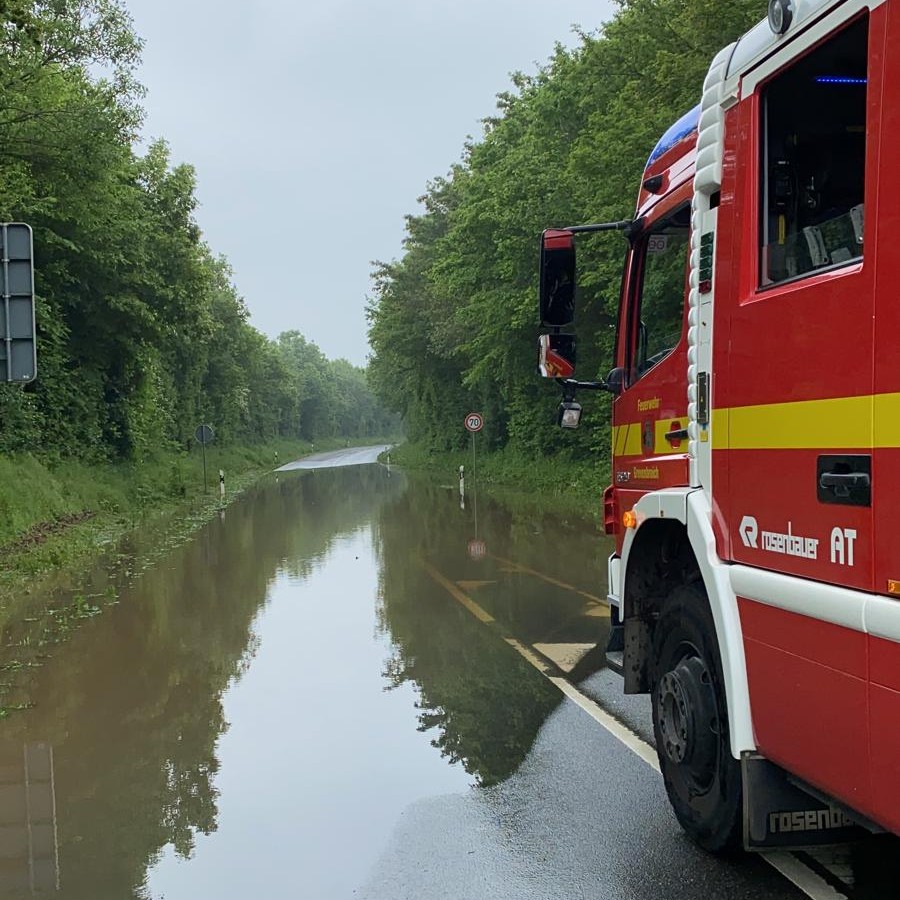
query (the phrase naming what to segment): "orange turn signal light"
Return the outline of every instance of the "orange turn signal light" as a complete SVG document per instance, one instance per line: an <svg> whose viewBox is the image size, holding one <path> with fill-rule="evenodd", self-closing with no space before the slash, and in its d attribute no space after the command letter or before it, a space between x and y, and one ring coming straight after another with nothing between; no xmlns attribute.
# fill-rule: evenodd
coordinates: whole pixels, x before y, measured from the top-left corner
<svg viewBox="0 0 900 900"><path fill-rule="evenodd" d="M887 590L888 594L896 596L900 596L900 580L888 579L887 584Z"/></svg>
<svg viewBox="0 0 900 900"><path fill-rule="evenodd" d="M633 510L622 513L622 523L625 528L637 528L637 516Z"/></svg>

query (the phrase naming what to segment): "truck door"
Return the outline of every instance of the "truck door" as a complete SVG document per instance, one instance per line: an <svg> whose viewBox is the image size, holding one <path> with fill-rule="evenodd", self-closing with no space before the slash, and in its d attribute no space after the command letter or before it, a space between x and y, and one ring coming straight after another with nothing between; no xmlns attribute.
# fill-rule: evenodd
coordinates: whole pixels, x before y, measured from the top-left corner
<svg viewBox="0 0 900 900"><path fill-rule="evenodd" d="M900 304L896 301L900 275L900 255L894 249L900 229L900 183L896 176L896 159L889 149L900 134L900 108L893 95L900 78L900 57L895 53L884 53L884 92L877 113L880 122L879 191L877 217L867 215L870 241L880 249L875 297L875 370L874 441L872 486L875 530L874 591L890 595L891 599L874 598L867 613L869 660L869 696L874 818L896 831L900 831L900 695L900 620L897 613L900 572L900 533L895 514L900 498ZM888 36L900 34L900 5L887 3Z"/></svg>
<svg viewBox="0 0 900 900"><path fill-rule="evenodd" d="M873 326L875 310L875 245L864 238L864 223L876 221L878 143L866 137L876 133L881 78L869 64L870 18L866 12L849 21L845 6L830 17L845 17L827 32L822 22L817 43L802 35L745 78L736 124L726 139L726 168L719 219L730 218L737 274L728 292L718 295L714 334L713 486L733 560L754 570L736 570L754 725L760 751L810 782L862 809L869 802L867 652L862 622L862 596L833 588L873 589Z"/></svg>
<svg viewBox="0 0 900 900"><path fill-rule="evenodd" d="M618 490L620 510L630 510L645 492L687 483L687 418L685 321L685 292L689 242L690 207L687 193L684 203L649 226L633 245L621 317L617 364L625 369L625 390L614 400L613 457L613 480Z"/></svg>
<svg viewBox="0 0 900 900"><path fill-rule="evenodd" d="M862 18L777 72L743 105L748 127L738 154L746 158L740 231L745 250L744 280L732 309L727 346L716 347L727 374L715 390L721 419L727 421L728 515L734 560L752 565L850 587L872 589L872 506L865 480L871 477L873 363L874 253L863 254L863 222L873 213L864 175L871 169L866 158L867 18Z"/></svg>

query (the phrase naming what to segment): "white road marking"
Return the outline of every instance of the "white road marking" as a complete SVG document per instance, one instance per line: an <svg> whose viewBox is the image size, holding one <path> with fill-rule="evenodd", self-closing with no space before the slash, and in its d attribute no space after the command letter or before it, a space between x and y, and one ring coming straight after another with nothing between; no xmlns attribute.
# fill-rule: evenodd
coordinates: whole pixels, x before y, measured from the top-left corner
<svg viewBox="0 0 900 900"><path fill-rule="evenodd" d="M566 696L608 732L658 773L660 769L656 750L564 677L552 673L547 660L530 648L512 637L505 636L504 640ZM784 850L758 854L804 894L812 900L847 900L847 896L838 891L796 857ZM424 564L426 572L456 600L475 617L484 623L499 627L497 621L478 604L430 565Z"/></svg>
<svg viewBox="0 0 900 900"><path fill-rule="evenodd" d="M837 890L795 856L785 851L773 851L761 854L764 859L808 897L818 900L847 900L847 896Z"/></svg>
<svg viewBox="0 0 900 900"><path fill-rule="evenodd" d="M555 685L563 694L578 706L621 743L659 773L660 769L656 750L604 709L594 700L580 691L568 680L559 676L546 675L549 681Z"/></svg>

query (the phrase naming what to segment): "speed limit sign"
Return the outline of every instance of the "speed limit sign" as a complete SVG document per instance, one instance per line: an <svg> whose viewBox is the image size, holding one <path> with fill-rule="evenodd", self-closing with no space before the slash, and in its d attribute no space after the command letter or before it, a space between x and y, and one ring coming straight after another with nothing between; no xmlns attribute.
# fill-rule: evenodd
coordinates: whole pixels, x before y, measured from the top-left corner
<svg viewBox="0 0 900 900"><path fill-rule="evenodd" d="M468 414L465 419L465 428L472 433L478 432L483 429L484 423L483 416L479 413L474 412Z"/></svg>

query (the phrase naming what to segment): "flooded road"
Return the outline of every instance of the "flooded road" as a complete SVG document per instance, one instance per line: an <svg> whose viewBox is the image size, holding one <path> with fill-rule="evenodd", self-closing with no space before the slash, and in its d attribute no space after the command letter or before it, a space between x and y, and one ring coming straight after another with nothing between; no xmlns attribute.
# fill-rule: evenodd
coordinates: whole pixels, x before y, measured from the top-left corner
<svg viewBox="0 0 900 900"><path fill-rule="evenodd" d="M365 896L371 900L489 898L798 897L800 893L758 857L723 863L690 847L675 823L656 773L545 677L551 671L603 703L639 733L647 733L646 698L625 698L593 645L604 642L610 619L604 601L607 542L590 523L505 507L482 497L462 510L457 487L414 480L380 465L343 465L373 459L379 449L324 455L261 483L184 545L149 563L133 562L140 574L109 586L105 568L93 574L93 591L58 599L54 621L72 619L64 641L37 648L33 630L7 634L1 674L8 697L26 707L0 721L0 897L56 896L84 900L286 897L314 900Z"/></svg>

